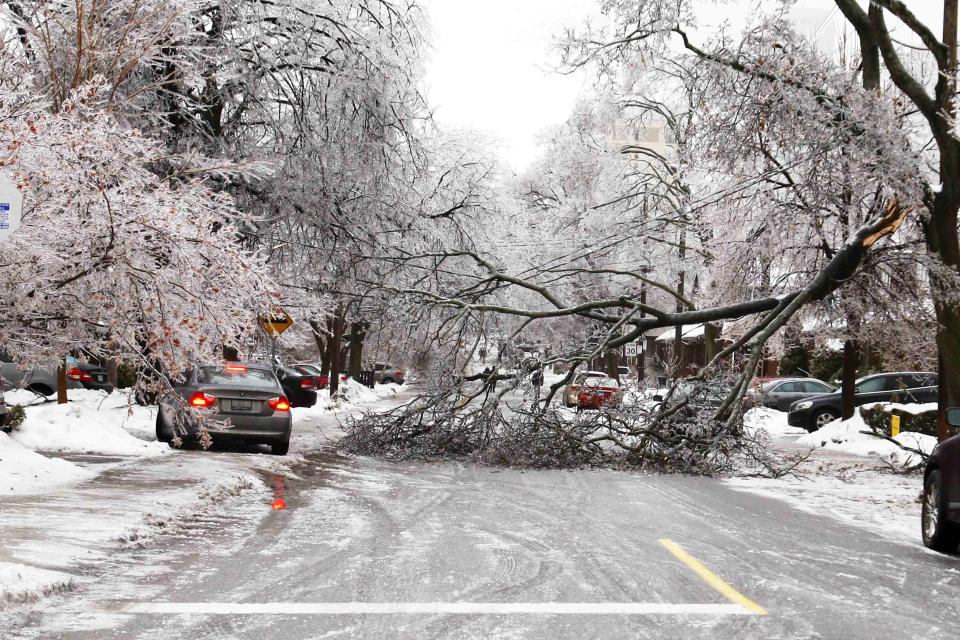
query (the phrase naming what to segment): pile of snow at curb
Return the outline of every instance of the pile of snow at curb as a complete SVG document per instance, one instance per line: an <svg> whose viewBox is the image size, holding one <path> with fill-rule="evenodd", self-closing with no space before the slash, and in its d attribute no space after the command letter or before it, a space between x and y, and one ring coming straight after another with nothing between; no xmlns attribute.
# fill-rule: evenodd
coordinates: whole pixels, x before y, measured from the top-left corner
<svg viewBox="0 0 960 640"><path fill-rule="evenodd" d="M29 404L37 397L24 391L16 391L6 394L8 403L23 403L26 409L26 421L10 436L19 444L29 449L56 452L133 456L151 456L167 453L167 445L154 441L154 408L129 405L127 395L118 391L108 395L102 392L86 390L70 390L68 403L61 405L55 403ZM134 433L150 440L138 438Z"/></svg>
<svg viewBox="0 0 960 640"><path fill-rule="evenodd" d="M350 411L359 410L382 399L396 396L403 387L400 385L392 384L377 385L372 389L352 379L340 383L340 391L344 394L338 406L336 401L331 400L328 389L319 390L316 404L311 407L298 407L293 409L294 418L308 418L325 416L337 411Z"/></svg>
<svg viewBox="0 0 960 640"><path fill-rule="evenodd" d="M74 582L71 575L17 563L0 562L0 609L6 603L28 602L42 596L61 590L67 590L71 588Z"/></svg>
<svg viewBox="0 0 960 640"><path fill-rule="evenodd" d="M90 478L94 473L65 460L46 457L20 445L4 433L0 432L0 495L7 495L29 493Z"/></svg>
<svg viewBox="0 0 960 640"><path fill-rule="evenodd" d="M843 452L855 455L876 457L888 459L897 464L916 464L921 461L919 456L903 450L895 444L870 434L870 427L865 424L858 409L851 419L844 421L834 421L819 430L800 437L797 441L799 445ZM930 453L937 444L936 437L913 432L901 432L894 440L906 446Z"/></svg>
<svg viewBox="0 0 960 640"><path fill-rule="evenodd" d="M751 435L755 435L764 430L772 437L788 435L807 434L805 429L789 426L787 422L788 413L765 407L757 407L747 411L744 415L744 430Z"/></svg>

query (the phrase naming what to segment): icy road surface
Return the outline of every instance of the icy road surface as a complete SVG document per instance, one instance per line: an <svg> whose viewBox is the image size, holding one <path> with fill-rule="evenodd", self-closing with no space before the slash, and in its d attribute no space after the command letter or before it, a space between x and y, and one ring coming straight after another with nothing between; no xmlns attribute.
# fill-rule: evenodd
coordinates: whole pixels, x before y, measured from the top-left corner
<svg viewBox="0 0 960 640"><path fill-rule="evenodd" d="M328 454L309 457L293 478L270 480L286 501L286 509L271 511L269 500L236 498L223 512L144 550L123 551L103 579L77 592L48 599L40 610L20 611L16 620L7 619L6 638L279 639L360 638L857 638L960 638L958 558L931 554L918 545L895 544L868 531L795 509L783 502L732 490L711 479L601 471L519 472L450 464L393 463Z"/></svg>

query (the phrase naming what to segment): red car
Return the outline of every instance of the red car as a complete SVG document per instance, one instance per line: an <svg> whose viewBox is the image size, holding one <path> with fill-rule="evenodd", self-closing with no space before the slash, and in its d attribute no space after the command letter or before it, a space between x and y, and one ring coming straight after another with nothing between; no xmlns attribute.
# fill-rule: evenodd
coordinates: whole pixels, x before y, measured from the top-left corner
<svg viewBox="0 0 960 640"><path fill-rule="evenodd" d="M291 366L296 370L304 375L314 376L314 389L326 389L328 386L328 375L321 373L319 366L309 363L298 363ZM348 377L346 374L340 373L340 379L341 383L346 382Z"/></svg>
<svg viewBox="0 0 960 640"><path fill-rule="evenodd" d="M579 388L577 402L579 409L599 409L603 407L618 407L622 398L622 392L618 383L615 379L607 377L591 377L583 381Z"/></svg>

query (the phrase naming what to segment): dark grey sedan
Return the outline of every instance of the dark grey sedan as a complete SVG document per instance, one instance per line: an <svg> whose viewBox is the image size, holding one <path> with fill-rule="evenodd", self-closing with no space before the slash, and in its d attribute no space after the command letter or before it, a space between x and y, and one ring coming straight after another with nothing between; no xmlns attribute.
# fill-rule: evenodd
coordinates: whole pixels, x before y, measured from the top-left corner
<svg viewBox="0 0 960 640"><path fill-rule="evenodd" d="M215 441L222 439L270 445L272 454L284 455L288 452L292 421L289 402L271 368L267 365L227 363L223 365L204 365L185 372L183 382L174 382L173 394L168 394L160 403L156 425L156 433L158 441L171 442L174 436L174 425L179 415L185 433L178 429L176 433L185 439L196 439L200 433L201 417L208 418L207 431Z"/></svg>
<svg viewBox="0 0 960 640"><path fill-rule="evenodd" d="M788 411L792 403L816 394L829 393L835 392L835 387L817 379L809 378L777 378L763 383L748 393L756 404L782 411Z"/></svg>

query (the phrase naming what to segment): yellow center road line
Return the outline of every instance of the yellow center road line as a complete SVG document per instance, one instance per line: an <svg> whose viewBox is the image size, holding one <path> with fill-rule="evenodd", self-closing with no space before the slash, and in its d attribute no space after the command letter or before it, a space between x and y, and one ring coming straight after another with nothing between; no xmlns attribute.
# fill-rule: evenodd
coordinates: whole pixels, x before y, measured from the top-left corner
<svg viewBox="0 0 960 640"><path fill-rule="evenodd" d="M658 540L670 553L687 566L710 586L732 603L739 605L757 615L765 616L768 612L762 607L743 595L688 553L676 543L666 538Z"/></svg>

